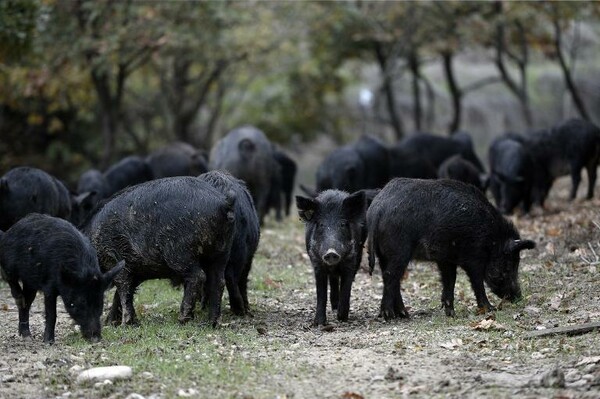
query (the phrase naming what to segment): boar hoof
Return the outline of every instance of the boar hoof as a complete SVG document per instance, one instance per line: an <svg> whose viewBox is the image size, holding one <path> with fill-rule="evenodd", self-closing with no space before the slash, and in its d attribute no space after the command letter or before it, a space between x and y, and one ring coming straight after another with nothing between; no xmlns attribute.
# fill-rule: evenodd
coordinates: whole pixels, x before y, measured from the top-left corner
<svg viewBox="0 0 600 399"><path fill-rule="evenodd" d="M455 317L455 310L452 308L446 307L445 309L445 313L447 317Z"/></svg>
<svg viewBox="0 0 600 399"><path fill-rule="evenodd" d="M178 320L180 324L182 324L183 325L188 323L189 321L193 320L193 316L179 316Z"/></svg>
<svg viewBox="0 0 600 399"><path fill-rule="evenodd" d="M326 325L326 319L323 319L321 320L317 318L315 318L312 324L313 327L323 326Z"/></svg>

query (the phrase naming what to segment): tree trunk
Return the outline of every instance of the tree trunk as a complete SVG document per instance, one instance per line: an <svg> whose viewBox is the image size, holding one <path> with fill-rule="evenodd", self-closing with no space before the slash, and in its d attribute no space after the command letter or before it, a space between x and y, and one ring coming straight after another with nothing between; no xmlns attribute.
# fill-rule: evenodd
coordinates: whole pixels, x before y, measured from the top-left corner
<svg viewBox="0 0 600 399"><path fill-rule="evenodd" d="M450 51L442 51L443 67L452 101L453 112L452 115L452 119L448 127L448 133L451 134L460 129L462 110L462 98L463 94L456 81L452 63L454 54Z"/></svg>
<svg viewBox="0 0 600 399"><path fill-rule="evenodd" d="M387 70L387 60L380 42L376 41L374 43L374 51L382 76L382 87L385 95L387 107L391 122L392 127L398 140L404 136L404 132L401 119L396 106L396 101L392 83Z"/></svg>
<svg viewBox="0 0 600 399"><path fill-rule="evenodd" d="M521 77L521 82L520 87L508 73L504 58L507 53L505 45L505 26L503 21L497 21L495 42L496 54L495 62L501 77L503 81L511 93L516 97L520 104L524 120L528 126L531 126L532 120L529 104L526 73L527 63L527 57L525 36L523 31L522 41L521 45L526 47L521 59L519 59L515 55L511 55L513 59L517 64L519 68ZM503 8L502 1L496 1L494 5L498 17L502 16Z"/></svg>
<svg viewBox="0 0 600 399"><path fill-rule="evenodd" d="M415 48L410 54L408 58L409 69L411 70L412 76L412 82L413 100L414 104L413 109L415 128L417 131L421 131L422 125L422 116L421 95L419 82L420 78L419 64L418 55Z"/></svg>
<svg viewBox="0 0 600 399"><path fill-rule="evenodd" d="M590 122L590 118L584 103L573 79L571 71L566 61L562 52L562 32L557 15L554 19L555 38L554 42L556 53L565 81L566 86L581 117Z"/></svg>
<svg viewBox="0 0 600 399"><path fill-rule="evenodd" d="M92 81L98 97L100 108L100 121L102 134L104 143L101 162L101 166L104 170L110 165L114 152L115 146L115 136L118 125L118 112L119 106L111 94L110 89L109 76L104 72L100 72L96 69L92 69L91 73ZM117 99L122 98L118 95Z"/></svg>

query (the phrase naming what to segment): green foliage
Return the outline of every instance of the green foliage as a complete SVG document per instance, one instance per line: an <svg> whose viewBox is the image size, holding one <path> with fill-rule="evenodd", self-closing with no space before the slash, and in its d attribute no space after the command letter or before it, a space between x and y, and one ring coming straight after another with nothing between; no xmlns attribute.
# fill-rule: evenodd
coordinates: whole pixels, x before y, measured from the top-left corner
<svg viewBox="0 0 600 399"><path fill-rule="evenodd" d="M31 47L33 31L36 23L37 3L32 0L5 0L0 3L0 63L8 63L17 61L27 54Z"/></svg>

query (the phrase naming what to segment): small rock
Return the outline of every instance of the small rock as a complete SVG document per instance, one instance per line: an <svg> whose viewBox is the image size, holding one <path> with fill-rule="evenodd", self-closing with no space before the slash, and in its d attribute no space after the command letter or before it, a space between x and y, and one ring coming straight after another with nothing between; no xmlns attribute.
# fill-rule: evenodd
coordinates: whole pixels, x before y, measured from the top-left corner
<svg viewBox="0 0 600 399"><path fill-rule="evenodd" d="M559 367L555 367L555 368L545 373L541 376L540 383L541 387L552 388L565 388L565 376L563 372Z"/></svg>
<svg viewBox="0 0 600 399"><path fill-rule="evenodd" d="M107 385L111 385L113 384L111 380L108 379L104 380L105 381L95 383L94 386L96 388L102 387Z"/></svg>
<svg viewBox="0 0 600 399"><path fill-rule="evenodd" d="M377 382L384 381L384 376L380 375L375 375L377 376L373 376L370 380L372 382Z"/></svg>
<svg viewBox="0 0 600 399"><path fill-rule="evenodd" d="M72 396L72 393L69 391L66 392L61 395L61 397L68 398Z"/></svg>
<svg viewBox="0 0 600 399"><path fill-rule="evenodd" d="M583 379L587 381L591 381L595 379L594 375L590 374L586 374L582 376L582 380Z"/></svg>
<svg viewBox="0 0 600 399"><path fill-rule="evenodd" d="M125 398L128 399L145 399L145 397L137 393L131 393Z"/></svg>
<svg viewBox="0 0 600 399"><path fill-rule="evenodd" d="M87 381L111 380L122 379L127 379L131 378L132 374L132 369L127 366L111 366L107 367L102 367L94 368L86 370L79 374L77 378L77 382L79 383Z"/></svg>
<svg viewBox="0 0 600 399"><path fill-rule="evenodd" d="M13 375L8 374L1 377L0 381L4 383L10 382L14 382L15 380L15 376Z"/></svg>
<svg viewBox="0 0 600 399"><path fill-rule="evenodd" d="M141 373L141 377L145 379L153 379L154 377L152 373L146 371Z"/></svg>
<svg viewBox="0 0 600 399"><path fill-rule="evenodd" d="M178 391L178 396L183 397L190 397L198 394L198 391L192 388L186 390L180 389Z"/></svg>

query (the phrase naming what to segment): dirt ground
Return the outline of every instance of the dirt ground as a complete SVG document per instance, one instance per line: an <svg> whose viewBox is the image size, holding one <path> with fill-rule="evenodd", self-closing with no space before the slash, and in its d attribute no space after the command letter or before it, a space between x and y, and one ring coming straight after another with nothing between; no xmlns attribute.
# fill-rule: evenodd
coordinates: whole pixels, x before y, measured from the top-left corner
<svg viewBox="0 0 600 399"><path fill-rule="evenodd" d="M447 318L440 307L441 287L435 266L427 263L412 263L407 277L402 284L404 300L411 314L411 319L386 322L377 317L382 288L381 275L359 271L353 288L349 323L337 323L332 312L327 313L331 326L325 329L310 327L315 305L315 289L309 261L304 253L303 226L293 218L282 225L269 224L263 232L258 256L272 267L294 266L294 281L274 281L261 277L263 283L278 285L278 290L251 292L255 317L237 321L220 329L234 328L254 332L260 349L243 354L251 359L269 358L277 366L274 371L235 389L214 386L192 392L180 392L180 396L209 397L349 398L436 397L464 398L497 397L600 398L600 335L598 331L575 336L556 336L527 339L526 333L540 329L600 321L600 200L566 202L569 179L561 179L552 192L546 210L535 209L533 216L511 216L523 238L535 239L538 248L522 254L521 281L524 297L520 303L504 305L493 315L476 315L474 297L464 273L459 272L456 290L456 318ZM17 311L6 283L0 281L0 397L125 397L139 390L139 386L125 383L105 396L91 387L79 387L74 380L64 377L74 364L89 364L87 351L60 341L75 329L62 308L58 319L57 344L48 347L41 342L43 327L43 300L40 294L33 305L32 324L33 340L24 340L17 335ZM155 384L146 397L170 397L159 384ZM488 291L492 303L500 302ZM264 266L255 262L255 270Z"/></svg>

